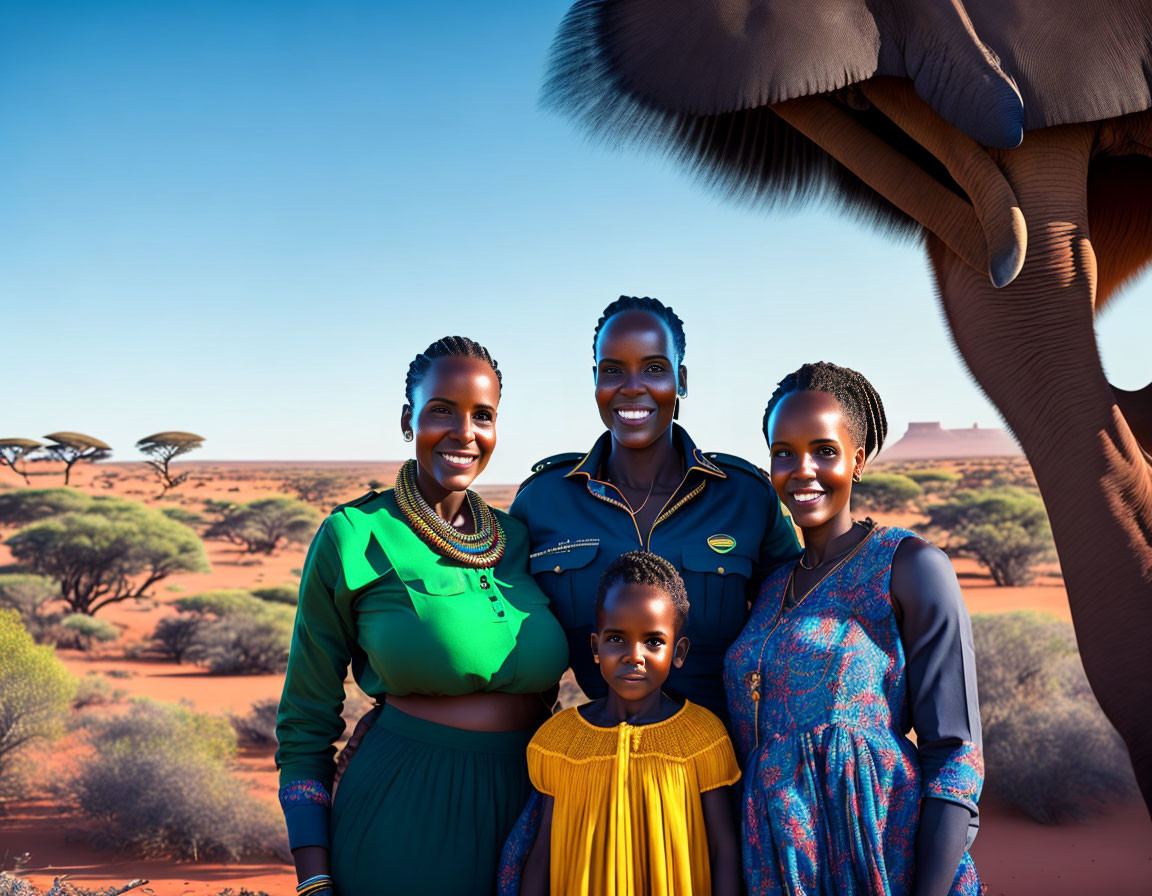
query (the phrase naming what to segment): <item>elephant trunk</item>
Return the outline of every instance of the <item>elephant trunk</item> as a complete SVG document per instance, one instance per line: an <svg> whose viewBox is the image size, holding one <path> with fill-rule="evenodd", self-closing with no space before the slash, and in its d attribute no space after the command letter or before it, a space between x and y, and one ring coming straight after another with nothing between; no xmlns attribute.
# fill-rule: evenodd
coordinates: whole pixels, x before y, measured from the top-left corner
<svg viewBox="0 0 1152 896"><path fill-rule="evenodd" d="M1013 190L985 148L956 130L916 95L907 79L875 78L860 85L864 96L908 135L939 160L970 200L966 201L846 112L842 106L827 97L807 97L773 105L773 111L844 165L875 190L938 237L974 269L988 275L996 287L1006 286L1019 274L1027 250L1027 227Z"/></svg>
<svg viewBox="0 0 1152 896"><path fill-rule="evenodd" d="M1011 286L997 291L934 238L929 238L929 252L953 337L978 383L1000 409L1030 460L1050 518L1085 671L1101 705L1126 742L1146 803L1152 807L1152 682L1147 645L1152 642L1152 469L1114 400L1100 363L1093 326L1096 262L1087 227L1086 177L1094 133L1087 125L1032 132L1021 148L1002 153L1001 162L1029 224L1029 246L1021 274Z"/></svg>

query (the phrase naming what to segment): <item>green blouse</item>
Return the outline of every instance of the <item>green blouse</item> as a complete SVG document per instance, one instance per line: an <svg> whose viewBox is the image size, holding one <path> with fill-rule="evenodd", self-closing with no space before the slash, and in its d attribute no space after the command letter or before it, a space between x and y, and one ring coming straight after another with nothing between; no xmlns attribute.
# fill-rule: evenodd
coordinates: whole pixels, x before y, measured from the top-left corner
<svg viewBox="0 0 1152 896"><path fill-rule="evenodd" d="M334 511L322 525L311 546L302 575L299 603L277 723L278 749L276 755L282 789L298 795L312 803L316 783L330 794L334 772L334 743L343 731L344 680L350 664L357 684L369 695L459 695L477 692L537 693L554 686L567 666L568 654L565 635L549 609L548 600L528 573L528 537L524 524L500 511L495 511L507 539L505 554L494 568L464 568L434 553L407 525L391 491L369 494Z"/></svg>

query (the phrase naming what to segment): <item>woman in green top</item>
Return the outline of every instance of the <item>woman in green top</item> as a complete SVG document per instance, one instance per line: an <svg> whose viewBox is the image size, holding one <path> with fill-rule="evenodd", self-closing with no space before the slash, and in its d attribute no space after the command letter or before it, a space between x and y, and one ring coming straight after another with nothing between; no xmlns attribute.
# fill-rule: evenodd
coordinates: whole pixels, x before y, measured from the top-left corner
<svg viewBox="0 0 1152 896"><path fill-rule="evenodd" d="M394 490L370 494L336 509L314 538L303 573L299 606L277 726L281 796L302 896L380 892L481 894L492 891L499 850L529 791L524 751L544 708L538 694L554 686L567 664L566 638L527 571L528 538L523 523L489 507L468 488L485 467L494 448L500 373L487 351L469 339L448 336L429 347L409 367L401 425L417 456L401 467ZM334 743L343 730L344 679L349 665L360 688L386 702L378 720L365 734L333 797Z"/></svg>

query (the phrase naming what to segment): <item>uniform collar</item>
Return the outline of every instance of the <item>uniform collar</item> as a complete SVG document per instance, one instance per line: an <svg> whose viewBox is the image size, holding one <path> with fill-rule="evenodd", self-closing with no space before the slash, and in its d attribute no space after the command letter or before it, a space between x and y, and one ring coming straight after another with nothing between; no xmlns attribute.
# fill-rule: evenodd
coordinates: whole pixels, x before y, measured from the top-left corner
<svg viewBox="0 0 1152 896"><path fill-rule="evenodd" d="M727 478L727 474L707 457L694 443L684 428L673 422L673 444L680 452L685 468L686 474L696 471L721 479ZM565 478L583 475L589 480L596 480L599 473L603 468L611 447L611 433L606 431L597 440L592 448L572 470L565 474Z"/></svg>

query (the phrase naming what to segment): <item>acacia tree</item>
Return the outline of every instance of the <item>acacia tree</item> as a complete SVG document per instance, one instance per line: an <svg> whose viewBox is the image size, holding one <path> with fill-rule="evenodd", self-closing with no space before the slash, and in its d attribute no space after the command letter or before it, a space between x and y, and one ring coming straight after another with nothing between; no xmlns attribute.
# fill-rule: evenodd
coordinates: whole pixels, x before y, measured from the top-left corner
<svg viewBox="0 0 1152 896"><path fill-rule="evenodd" d="M0 527L18 527L43 519L88 508L94 499L84 493L64 488L28 489L0 494Z"/></svg>
<svg viewBox="0 0 1152 896"><path fill-rule="evenodd" d="M335 502L336 498L347 492L353 481L350 477L324 473L298 475L283 482L281 488L294 493L302 501L323 507L330 508Z"/></svg>
<svg viewBox="0 0 1152 896"><path fill-rule="evenodd" d="M64 484L68 484L72 467L81 460L93 462L109 457L112 450L110 446L100 440L82 433L70 432L58 432L43 436L50 442L42 448L49 458L65 463Z"/></svg>
<svg viewBox="0 0 1152 896"><path fill-rule="evenodd" d="M31 439L17 438L5 438L0 440L0 461L9 467L18 475L24 478L26 483L30 483L26 470L26 462L23 470L17 468L16 463L43 446L44 443Z"/></svg>
<svg viewBox="0 0 1152 896"><path fill-rule="evenodd" d="M247 552L271 554L283 544L294 542L305 543L312 537L320 518L312 506L291 498L277 496L242 504L224 506L217 504L211 509L221 516L205 533L205 538L226 540L244 547Z"/></svg>
<svg viewBox="0 0 1152 896"><path fill-rule="evenodd" d="M170 489L175 487L187 480L188 472L172 476L169 466L172 460L201 446L204 440L202 436L187 432L177 431L165 431L140 439L135 447L150 458L145 462L156 474L162 486L161 497Z"/></svg>
<svg viewBox="0 0 1152 896"><path fill-rule="evenodd" d="M44 519L23 528L6 541L16 561L32 571L59 581L62 599L76 612L90 614L109 604L146 596L151 587L176 572L208 572L209 566L202 542L189 528L144 505L121 499L105 497L93 499L85 510Z"/></svg>
<svg viewBox="0 0 1152 896"><path fill-rule="evenodd" d="M1010 485L995 488L957 491L948 501L928 507L930 526L942 530L947 539L946 551L951 554L972 556L988 569L997 586L1024 585L1033 579L1035 565L1054 554L1051 528L1040 496Z"/></svg>

